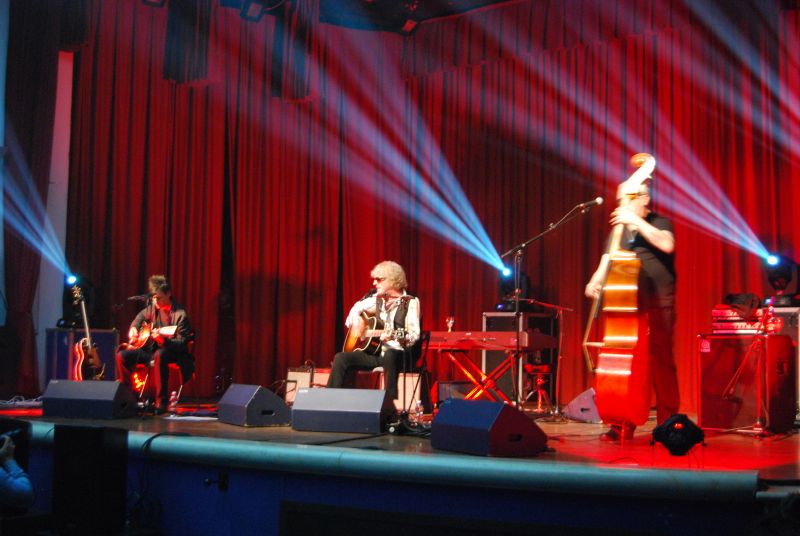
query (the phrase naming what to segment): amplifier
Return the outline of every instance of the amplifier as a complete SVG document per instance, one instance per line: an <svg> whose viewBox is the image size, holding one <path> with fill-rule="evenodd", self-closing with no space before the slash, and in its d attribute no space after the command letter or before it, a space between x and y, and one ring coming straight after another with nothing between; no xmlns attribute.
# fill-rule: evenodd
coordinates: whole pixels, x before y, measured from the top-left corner
<svg viewBox="0 0 800 536"><path fill-rule="evenodd" d="M759 416L759 395L761 395L760 411L763 425L769 430L776 433L788 432L793 426L796 409L796 390L795 357L791 339L787 336L777 335L739 336L699 335L698 385L698 423L702 428L720 429L746 428L755 424Z"/></svg>
<svg viewBox="0 0 800 536"><path fill-rule="evenodd" d="M84 329L46 328L46 341L45 380L60 379L74 380L73 373L74 364L77 358L74 351L74 345L85 336ZM91 329L92 340L97 345L99 358L105 366L105 378L112 381L115 377L115 355L116 349L119 344L119 332L115 329Z"/></svg>
<svg viewBox="0 0 800 536"><path fill-rule="evenodd" d="M558 320L556 316L550 313L540 313L522 312L519 318L519 325L515 326L516 314L512 312L483 312L482 317L482 331L499 331L510 332L520 330L528 330L533 334L539 333L558 338ZM551 372L555 374L558 352L558 348L545 348L540 350L532 350L523 352L523 362L535 365L547 364L551 366ZM501 391L510 399L514 399L514 389L524 387L524 374L523 367L517 367L516 386L512 385L512 373L510 369L497 379L496 386ZM484 373L490 373L502 363L509 355L504 351L482 350L481 368ZM551 401L554 395L553 386L554 382L550 381L545 385ZM527 393L521 393L523 400Z"/></svg>
<svg viewBox="0 0 800 536"><path fill-rule="evenodd" d="M775 317L781 321L777 333L783 335L790 336L794 347L795 361L795 368L797 371L797 388L800 393L800 307L775 307L774 310ZM798 408L798 416L800 416L800 408Z"/></svg>
<svg viewBox="0 0 800 536"><path fill-rule="evenodd" d="M729 307L722 308L718 307L712 308L712 321L716 322L719 321L745 321L746 319L741 316L737 310ZM755 319L759 320L763 317L764 309L760 308L755 311Z"/></svg>
<svg viewBox="0 0 800 536"><path fill-rule="evenodd" d="M309 368L301 367L299 368L289 368L287 374L287 378L285 394L285 399L286 403L291 405L294 401L298 390L302 388L317 387L326 387L330 373L330 368Z"/></svg>
<svg viewBox="0 0 800 536"><path fill-rule="evenodd" d="M741 321L727 321L723 322L712 322L712 331L716 332L719 331L733 332L740 331L745 331L751 334L758 332L762 327L760 321L749 322Z"/></svg>

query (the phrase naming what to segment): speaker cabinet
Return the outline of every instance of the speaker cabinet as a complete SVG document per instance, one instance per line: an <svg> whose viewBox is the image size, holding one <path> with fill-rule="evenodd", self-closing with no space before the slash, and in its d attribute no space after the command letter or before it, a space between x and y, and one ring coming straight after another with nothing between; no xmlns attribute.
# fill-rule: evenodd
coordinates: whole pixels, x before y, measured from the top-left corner
<svg viewBox="0 0 800 536"><path fill-rule="evenodd" d="M74 349L74 345L85 336L85 331L81 329L47 328L46 332L45 347L45 380L60 379L75 379L73 375L74 365L77 358ZM115 357L116 349L119 344L119 332L114 329L91 329L92 341L97 347L99 357L105 368L105 378L110 380L115 378L115 370L116 366Z"/></svg>
<svg viewBox="0 0 800 536"><path fill-rule="evenodd" d="M774 313L778 321L779 330L778 335L786 335L791 338L794 347L795 365L797 376L796 386L797 392L800 392L800 362L800 307L774 307ZM796 419L800 420L800 405L797 410L797 415Z"/></svg>
<svg viewBox="0 0 800 536"><path fill-rule="evenodd" d="M319 387L326 387L330 373L331 368L303 368L289 368L287 372L287 377L285 399L287 404L292 405L296 396L297 390L302 388Z"/></svg>
<svg viewBox="0 0 800 536"><path fill-rule="evenodd" d="M394 403L383 390L324 388L326 389L299 389L292 410L292 425L295 430L310 431L343 432L378 434L383 432L389 418L394 412Z"/></svg>
<svg viewBox="0 0 800 536"><path fill-rule="evenodd" d="M60 534L114 534L122 532L125 523L128 461L128 431L118 428L56 425L54 433L53 483L53 512Z"/></svg>
<svg viewBox="0 0 800 536"><path fill-rule="evenodd" d="M556 317L547 313L540 313L522 312L519 321L521 330L528 330L532 333L540 333L557 337L558 327ZM551 366L551 372L546 375L546 389L551 400L553 400L554 392L554 375L557 362L557 348L545 348L544 349L527 351L523 353L526 362L536 365L547 364ZM511 312L483 312L483 331L517 331L515 324L516 313ZM482 371L487 374L496 369L508 356L507 352L501 351L482 350ZM497 387L510 399L514 399L514 393L511 381L512 375L510 367L496 382ZM523 386L523 370L519 366L518 371L517 386ZM527 393L523 393L523 398Z"/></svg>
<svg viewBox="0 0 800 536"><path fill-rule="evenodd" d="M522 413L502 403L476 400L462 400L450 398L446 400L440 405L438 413L432 423L431 436L431 444L436 449L452 451L484 456L523 457L536 455L546 448L547 436L533 421Z"/></svg>
<svg viewBox="0 0 800 536"><path fill-rule="evenodd" d="M226 391L218 404L218 418L220 422L242 426L280 426L289 425L291 418L290 410L285 401L271 391L257 385L232 384Z"/></svg>
<svg viewBox="0 0 800 536"><path fill-rule="evenodd" d="M47 417L57 417L99 419L108 419L125 418L135 415L137 410L136 399L130 387L113 381L87 381L51 380L47 386L42 396L42 416Z"/></svg>
<svg viewBox="0 0 800 536"><path fill-rule="evenodd" d="M742 336L700 335L698 339L699 345L699 379L698 422L701 427L712 429L728 429L748 427L756 423L759 411L758 403L759 385L763 402L761 410L762 424L771 432L782 433L791 429L794 423L796 404L795 356L791 338L783 335Z"/></svg>

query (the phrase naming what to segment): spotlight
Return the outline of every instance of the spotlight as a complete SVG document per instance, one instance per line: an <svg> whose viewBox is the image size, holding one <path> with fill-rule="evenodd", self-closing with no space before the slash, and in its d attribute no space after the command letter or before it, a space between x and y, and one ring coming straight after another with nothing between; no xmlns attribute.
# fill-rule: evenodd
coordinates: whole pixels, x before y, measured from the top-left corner
<svg viewBox="0 0 800 536"><path fill-rule="evenodd" d="M681 456L687 454L690 449L695 445L704 441L704 432L696 425L684 414L674 414L664 422L653 430L652 436L654 442L662 443L672 456Z"/></svg>
<svg viewBox="0 0 800 536"><path fill-rule="evenodd" d="M791 259L781 255L772 254L765 258L765 267L767 276L769 283L778 295L768 297L765 301L767 304L775 306L790 306L794 305L795 300L792 295L797 292L786 292L797 270L798 265Z"/></svg>
<svg viewBox="0 0 800 536"><path fill-rule="evenodd" d="M500 272L500 276L498 280L498 287L499 301L496 307L498 311L511 311L515 310L516 285L516 278L513 269L505 266ZM524 302L521 306L523 310L527 310L527 300L530 284L530 279L524 271L520 271L519 278L520 289L519 290L519 298Z"/></svg>
<svg viewBox="0 0 800 536"><path fill-rule="evenodd" d="M72 274L67 274L65 280L66 284L70 286L71 286L75 285L78 281L78 277L76 275Z"/></svg>
<svg viewBox="0 0 800 536"><path fill-rule="evenodd" d="M785 290L791 281L795 264L793 261L785 257L772 254L766 258L768 280L770 284L776 291L781 292Z"/></svg>
<svg viewBox="0 0 800 536"><path fill-rule="evenodd" d="M287 0L244 0L241 10L240 15L243 19L252 22L257 22L262 18L265 13L276 9L285 3Z"/></svg>

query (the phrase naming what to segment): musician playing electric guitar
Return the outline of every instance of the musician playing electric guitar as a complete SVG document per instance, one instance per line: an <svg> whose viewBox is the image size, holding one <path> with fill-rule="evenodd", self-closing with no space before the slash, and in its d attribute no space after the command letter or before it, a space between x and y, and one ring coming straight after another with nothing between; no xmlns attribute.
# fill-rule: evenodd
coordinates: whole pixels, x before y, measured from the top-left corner
<svg viewBox="0 0 800 536"><path fill-rule="evenodd" d="M168 383L168 364L177 363L180 367L184 378L189 378L194 371L194 359L188 350L187 344L194 336L188 315L183 307L172 299L170 284L164 275L153 275L147 280L150 293L147 306L138 313L129 329L129 342L120 346L116 356L117 380L123 383L130 384L131 369L137 364L153 365L151 373L157 395L156 406L156 414L163 413L169 402Z"/></svg>
<svg viewBox="0 0 800 536"><path fill-rule="evenodd" d="M383 261L371 270L373 289L352 307L345 322L349 331L343 352L336 353L327 387L339 388L352 386L355 370L371 370L376 367L384 367L385 389L392 400L398 397L398 376L405 357L409 357L405 364L414 359L412 349L420 339L420 301L407 293L406 275L402 267L393 261Z"/></svg>
<svg viewBox="0 0 800 536"><path fill-rule="evenodd" d="M661 423L679 410L679 392L673 348L675 281L676 277L674 263L675 240L671 221L651 211L650 183L648 179L634 191L625 191L625 183L618 190L618 200L627 197L629 201L615 209L611 216L611 225L624 224L622 242L623 248L634 252L641 262L638 285L638 309L646 313L649 327L649 349L652 385L656 396L657 422ZM600 265L585 289L585 296L596 299L602 291L602 285L609 260L607 254L602 257ZM632 438L635 427L632 423L612 424L609 431L601 436L601 440L612 441Z"/></svg>

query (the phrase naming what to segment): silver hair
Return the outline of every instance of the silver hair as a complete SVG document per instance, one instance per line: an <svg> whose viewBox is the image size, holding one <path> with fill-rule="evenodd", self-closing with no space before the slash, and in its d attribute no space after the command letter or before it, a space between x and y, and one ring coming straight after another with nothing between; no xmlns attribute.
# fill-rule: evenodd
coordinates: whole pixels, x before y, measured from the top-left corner
<svg viewBox="0 0 800 536"><path fill-rule="evenodd" d="M399 290L403 290L407 288L407 282L404 270L399 264L393 261L382 261L373 268L371 272L371 277L384 277L389 281L393 288Z"/></svg>

